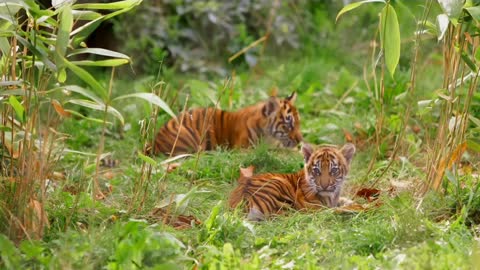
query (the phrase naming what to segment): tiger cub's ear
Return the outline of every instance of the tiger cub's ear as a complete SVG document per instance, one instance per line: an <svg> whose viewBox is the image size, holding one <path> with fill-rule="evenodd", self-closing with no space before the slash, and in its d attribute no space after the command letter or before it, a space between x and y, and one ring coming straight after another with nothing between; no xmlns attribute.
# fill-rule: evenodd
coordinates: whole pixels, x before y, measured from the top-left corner
<svg viewBox="0 0 480 270"><path fill-rule="evenodd" d="M345 158L348 164L350 164L351 161L356 150L355 146L353 144L349 143L347 143L340 150L342 154Z"/></svg>
<svg viewBox="0 0 480 270"><path fill-rule="evenodd" d="M266 102L262 111L264 115L265 116L269 116L278 111L279 106L277 98L273 96L271 96Z"/></svg>
<svg viewBox="0 0 480 270"><path fill-rule="evenodd" d="M302 148L302 152L304 156L304 160L306 164L310 158L310 157L313 152L313 148L310 144L306 143L303 143Z"/></svg>
<svg viewBox="0 0 480 270"><path fill-rule="evenodd" d="M252 177L254 172L255 167L252 165L248 166L250 167L244 168L240 167L240 177Z"/></svg>
<svg viewBox="0 0 480 270"><path fill-rule="evenodd" d="M286 100L293 104L295 103L297 96L297 94L295 90L293 93L292 91L292 94L286 98Z"/></svg>

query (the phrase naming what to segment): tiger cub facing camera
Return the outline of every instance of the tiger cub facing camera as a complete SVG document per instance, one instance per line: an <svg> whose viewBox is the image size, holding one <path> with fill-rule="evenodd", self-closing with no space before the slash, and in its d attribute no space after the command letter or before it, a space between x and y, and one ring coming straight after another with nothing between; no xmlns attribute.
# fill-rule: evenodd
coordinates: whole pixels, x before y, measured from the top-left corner
<svg viewBox="0 0 480 270"><path fill-rule="evenodd" d="M243 202L248 213L247 219L254 221L259 221L264 219L273 214L277 214L281 213L283 209L293 208L297 210L306 209L312 209L326 207L335 207L339 205L340 193L349 170L349 166L355 152L355 146L350 143L346 143L341 149L333 146L324 146L314 150L310 144L303 144L302 150L304 157L304 168L296 173L286 174L267 173L263 174L253 175L253 166L246 169L241 169L241 174L238 180L238 186L231 192L229 204L233 208Z"/></svg>
<svg viewBox="0 0 480 270"><path fill-rule="evenodd" d="M224 146L228 148L245 148L257 142L261 137L272 138L278 141L285 147L295 147L302 139L299 115L294 104L297 96L295 92L283 100L273 95L266 101L247 107L235 112L229 112L214 108L203 108L195 109L180 114L177 118L169 120L157 133L153 147L153 154L165 153L175 155L187 153L194 153L200 150L212 150L219 146Z"/></svg>

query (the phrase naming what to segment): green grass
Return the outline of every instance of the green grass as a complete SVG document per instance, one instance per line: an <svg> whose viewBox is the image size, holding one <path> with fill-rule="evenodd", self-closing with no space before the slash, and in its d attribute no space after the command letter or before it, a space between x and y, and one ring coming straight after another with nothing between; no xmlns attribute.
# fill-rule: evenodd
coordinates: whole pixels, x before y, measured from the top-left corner
<svg viewBox="0 0 480 270"><path fill-rule="evenodd" d="M479 262L478 227L458 209L459 202L471 196L475 208L480 201L478 193L466 188L447 196L431 193L422 199L415 196L423 178L424 151L420 135L408 130L406 150L376 186L381 188L380 205L359 213L338 213L334 210L291 212L260 223L248 223L241 211L227 208L228 195L236 184L240 166L254 165L257 172L294 172L302 167L302 157L298 149L276 149L262 143L253 149L231 150L220 149L186 159L178 169L167 174L161 165L155 167L149 180L142 180L142 160L136 153L142 149L139 120L145 120L151 111L150 107L140 102L124 100L115 107L121 108L127 124L123 129L116 123L107 130L105 152L112 152L121 163L119 168L112 169L115 175L111 179L100 173L101 190L113 189L103 201L93 200L91 195L95 157L87 154L96 154L102 127L98 124L79 119L65 119L60 131L70 134L66 147L86 154L66 153L56 169L64 173L65 179L61 181L54 180L45 204L51 226L41 241L24 241L16 248L0 234L0 267L15 269L138 269L196 269L194 265L201 269L470 269ZM346 130L360 139L345 192L351 198L357 187L369 187L387 166L393 137L398 131L398 125L406 101L395 99L408 85L409 69L400 67L395 81L387 77L386 120L386 137L379 159L373 163L372 173L367 172L374 150L375 114L372 93L368 91L361 75L362 58L353 60L331 48L325 48L318 57L306 59L266 59L262 65L262 75L239 71L234 83L231 108L228 93L220 97L220 107L228 109L237 109L265 98L272 86L279 86L281 96L297 90L299 94L297 105L301 114L302 130L306 141L317 144L325 143L344 144ZM177 100L172 105L175 111L181 110L187 93L203 91L191 96L190 106L212 106L211 95L218 99L225 78L214 78L207 82L167 71L164 80L170 84L165 97L170 102L175 91L181 89ZM179 231L161 222L161 216L151 214L155 207L178 194L186 194L185 200L168 208L171 214L193 215L202 222ZM134 91L148 91L154 80L148 78L144 80L120 80L115 83L114 96ZM427 74L430 81L420 79L418 98L427 98L434 82L442 78L430 68L425 68L421 74ZM390 195L391 180L409 182L415 186L409 191ZM169 118L163 114L158 118L158 126ZM419 122L430 119L417 114L414 119ZM159 163L166 157L156 157L155 161ZM364 199L354 198L358 203L365 203ZM87 112L100 119L101 114ZM474 170L478 162L473 156ZM349 88L351 94L342 97ZM345 65L350 60L353 67Z"/></svg>

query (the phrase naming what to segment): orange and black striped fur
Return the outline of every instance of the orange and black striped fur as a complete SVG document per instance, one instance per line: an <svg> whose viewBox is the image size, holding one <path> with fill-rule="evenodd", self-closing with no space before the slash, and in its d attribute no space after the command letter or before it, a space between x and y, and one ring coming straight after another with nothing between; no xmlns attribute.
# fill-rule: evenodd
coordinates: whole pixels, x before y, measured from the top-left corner
<svg viewBox="0 0 480 270"><path fill-rule="evenodd" d="M279 213L285 208L303 209L329 207L336 207L339 203L341 188L349 170L349 166L355 151L355 145L348 143L340 149L333 146L324 146L314 151L311 145L304 144L302 148L305 161L304 168L296 173L287 174L265 173L266 174L253 175L253 168L241 169L241 175L238 181L238 185L231 194L229 203L231 207L235 207L243 202L248 213L248 220L262 220L270 215Z"/></svg>
<svg viewBox="0 0 480 270"><path fill-rule="evenodd" d="M275 139L280 142L286 147L296 146L302 139L299 115L295 106L296 92L284 99L272 96L266 101L245 108L235 112L228 112L213 108L204 108L194 109L180 115L176 118L170 120L161 128L156 136L153 150L154 154L162 153L176 155L186 153L192 153L202 150L211 150L219 146L230 148L243 148L255 143L262 137Z"/></svg>

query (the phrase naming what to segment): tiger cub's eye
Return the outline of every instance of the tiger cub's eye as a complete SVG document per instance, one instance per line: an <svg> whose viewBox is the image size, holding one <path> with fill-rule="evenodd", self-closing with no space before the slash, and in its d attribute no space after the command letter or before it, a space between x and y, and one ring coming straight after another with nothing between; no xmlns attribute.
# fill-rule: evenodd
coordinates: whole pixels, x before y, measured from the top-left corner
<svg viewBox="0 0 480 270"><path fill-rule="evenodd" d="M319 176L321 173L320 168L318 166L314 166L312 170L314 174L314 175Z"/></svg>

